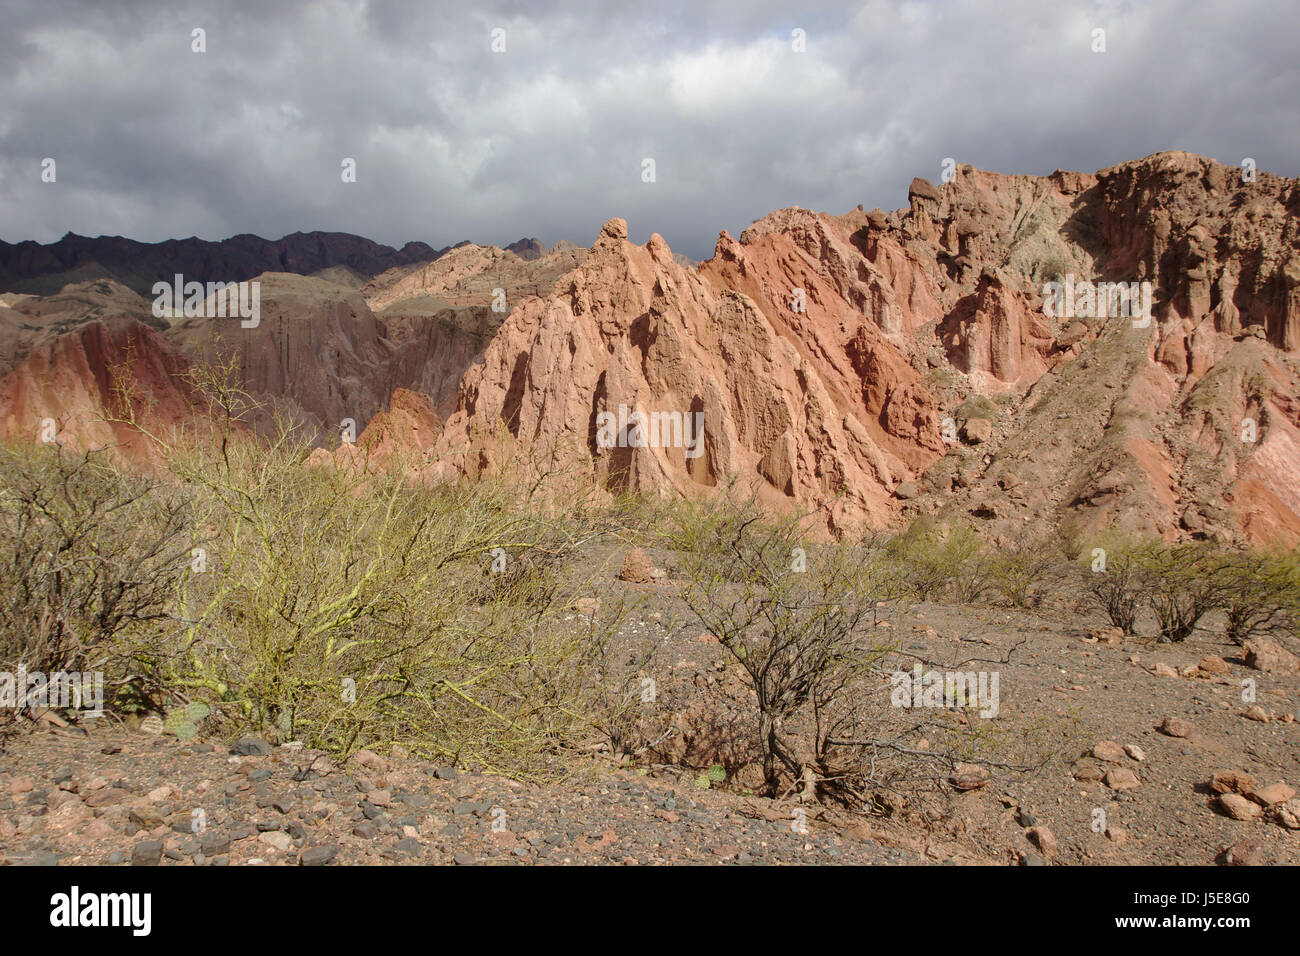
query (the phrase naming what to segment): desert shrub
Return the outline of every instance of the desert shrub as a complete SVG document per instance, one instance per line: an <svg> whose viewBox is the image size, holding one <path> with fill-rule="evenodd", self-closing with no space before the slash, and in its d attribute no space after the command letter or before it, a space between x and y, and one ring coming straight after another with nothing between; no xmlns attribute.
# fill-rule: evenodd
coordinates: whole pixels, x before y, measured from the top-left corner
<svg viewBox="0 0 1300 956"><path fill-rule="evenodd" d="M950 588L954 600L959 604L974 605L985 599L993 588L992 572L993 562L983 542L978 539L974 532L964 531L955 536L960 540L952 542L949 553L953 556L952 577Z"/></svg>
<svg viewBox="0 0 1300 956"><path fill-rule="evenodd" d="M1034 270L1034 278L1054 282L1063 282L1066 274L1071 271L1071 266L1062 256L1054 255L1046 258L1037 263Z"/></svg>
<svg viewBox="0 0 1300 956"><path fill-rule="evenodd" d="M1037 606L1046 592L1058 581L1062 558L1049 548L1036 545L1026 545L995 550L990 556L988 562L991 589L1005 602L1016 608L1024 609Z"/></svg>
<svg viewBox="0 0 1300 956"><path fill-rule="evenodd" d="M706 500L689 500L683 499L665 511L666 524L661 533L663 542L674 550L697 556L721 554L735 534L738 526L736 514L733 509L715 507L713 502Z"/></svg>
<svg viewBox="0 0 1300 956"><path fill-rule="evenodd" d="M1241 645L1253 637L1292 634L1300 623L1300 558L1295 554L1265 553L1230 554L1220 562L1219 572L1224 584L1225 634L1230 641Z"/></svg>
<svg viewBox="0 0 1300 956"><path fill-rule="evenodd" d="M853 695L847 692L855 677L866 675L883 653L870 632L872 597L853 591L853 568L844 560L845 550L832 546L807 550L796 521L768 521L748 506L730 506L729 526L737 529L720 554L700 557L686 568L691 582L682 596L688 608L748 674L758 714L757 734L767 792L777 794L784 776L803 783L810 797L819 780L839 779L829 738L852 720ZM791 568L790 553L804 547L808 563L803 571Z"/></svg>
<svg viewBox="0 0 1300 956"><path fill-rule="evenodd" d="M960 604L976 603L992 589L992 564L986 544L974 531L962 525L943 527L925 520L913 523L886 546L887 556L899 565L913 596L919 600L933 600L947 595Z"/></svg>
<svg viewBox="0 0 1300 956"><path fill-rule="evenodd" d="M918 591L911 577L909 568L897 558L891 547L893 539L885 533L871 533L856 541L842 542L838 545L844 549L846 562L852 570L851 585L857 593L874 596L878 602L884 602L892 606L910 601Z"/></svg>
<svg viewBox="0 0 1300 956"><path fill-rule="evenodd" d="M918 521L910 525L885 545L885 557L890 565L898 569L901 585L911 597L923 601L938 598L948 582L947 568L936 557L937 546L934 540L935 533Z"/></svg>
<svg viewBox="0 0 1300 956"><path fill-rule="evenodd" d="M257 438L242 424L248 407L237 391L197 382L214 411L196 433L146 433L164 464L163 477L147 478L118 468L105 457L29 445L0 455L0 604L5 657L49 670L83 658L123 689L117 704L189 716L221 734L255 733L346 754L364 746L382 749L398 744L431 758L524 777L565 773L559 755L590 733L602 703L589 649L604 620L580 630L571 626L572 588L561 571L576 535L590 533L588 525L528 507L538 475L525 487L488 479L429 487L407 481L401 463L381 473L363 466L304 466L308 448L299 433L284 426L270 439Z"/></svg>
<svg viewBox="0 0 1300 956"><path fill-rule="evenodd" d="M270 734L338 752L401 743L414 753L518 775L546 770L546 756L571 738L583 723L584 687L571 666L582 652L578 636L561 621L568 600L555 570L570 544L564 525L531 516L490 480L428 489L389 474L363 475L341 468L303 468L301 447L287 441L276 446L238 444L219 459L191 457L173 464L191 485L202 520L211 529L206 572L188 577L180 595L185 612L184 661L158 662L163 685L205 695L231 729Z"/></svg>
<svg viewBox="0 0 1300 956"><path fill-rule="evenodd" d="M644 598L632 598L625 595L616 600L599 601L593 609L589 604L578 615L575 629L581 638L579 654L572 661L573 683L590 689L587 696L590 727L598 736L597 745L605 747L617 763L639 757L649 750L663 729L655 723L657 696L654 675L662 641L648 641L632 647L616 643L614 639L624 622L643 609ZM660 625L660 630L671 630L672 623Z"/></svg>
<svg viewBox="0 0 1300 956"><path fill-rule="evenodd" d="M837 803L884 814L915 802L930 821L929 797L943 790L944 782L975 770L961 761L988 762L1011 743L1013 735L987 722L941 708L923 713L895 708L894 689L915 657L899 650L891 630L875 628L875 594L865 589L876 579L861 568L862 545L805 545L797 522L760 517L748 508L736 507L738 529L723 555L692 560L685 569L690 581L682 596L687 608L743 670L756 717L753 724L766 792L775 796L798 788L803 799ZM790 551L806 548L806 564L801 572L789 566ZM914 744L920 735L930 740L921 751ZM1025 765L1002 764L1005 769L1025 769Z"/></svg>
<svg viewBox="0 0 1300 956"><path fill-rule="evenodd" d="M1080 572L1083 579L1083 587L1095 606L1105 614L1112 626L1120 628L1127 636L1134 633L1138 615L1143 603L1146 582L1141 556L1145 546L1137 542L1116 538L1106 538L1097 543L1096 547L1088 547L1081 553L1081 560L1087 564Z"/></svg>
<svg viewBox="0 0 1300 956"><path fill-rule="evenodd" d="M665 503L660 514L662 525L656 537L664 545L685 555L687 563L695 567L727 568L736 542L746 537L747 525L762 521L763 512L752 493L742 489L733 481L720 486L707 498L693 499L678 499ZM787 568L793 563L795 548L807 546L808 541L802 530L810 516L804 513L794 513L780 520L782 526L788 528L790 539L785 561Z"/></svg>
<svg viewBox="0 0 1300 956"><path fill-rule="evenodd" d="M132 678L135 645L152 643L169 618L176 587L190 559L190 502L154 478L119 473L105 454L75 452L56 444L0 447L0 665L11 674L20 666L29 672L100 671L110 689Z"/></svg>
<svg viewBox="0 0 1300 956"><path fill-rule="evenodd" d="M1161 641L1182 642L1191 636L1206 616L1221 609L1229 610L1229 628L1233 628L1231 608L1235 602L1238 606L1239 622L1268 619L1268 612L1260 613L1249 590L1234 597L1234 591L1254 586L1246 580L1255 578L1256 567L1239 559L1233 561L1200 542L1169 544L1164 542L1112 539L1106 543L1105 571L1084 572L1093 602L1107 615L1113 625L1132 635L1138 614L1144 606L1152 612Z"/></svg>
<svg viewBox="0 0 1300 956"><path fill-rule="evenodd" d="M672 528L675 519L673 515L678 503L664 496L637 492L626 492L603 500L593 501L588 506L575 508L572 515L590 526L595 531L608 532L629 540L635 539L639 543L668 544L665 528Z"/></svg>
<svg viewBox="0 0 1300 956"><path fill-rule="evenodd" d="M1155 616L1161 640L1180 643L1187 639L1206 615L1223 607L1228 595L1228 581L1223 573L1220 558L1199 542L1166 546L1152 545L1141 550L1137 555L1140 572L1140 580L1145 599Z"/></svg>

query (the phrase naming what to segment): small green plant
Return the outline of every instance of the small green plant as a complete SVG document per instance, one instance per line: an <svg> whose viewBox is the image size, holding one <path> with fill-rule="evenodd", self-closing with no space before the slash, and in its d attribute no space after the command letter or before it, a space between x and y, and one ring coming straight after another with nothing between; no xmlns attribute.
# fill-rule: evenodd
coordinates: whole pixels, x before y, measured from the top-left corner
<svg viewBox="0 0 1300 956"><path fill-rule="evenodd" d="M168 711L164 721L164 728L177 736L180 741L187 741L193 739L197 734L197 724L210 714L210 707L204 702L193 702L182 708L175 708Z"/></svg>
<svg viewBox="0 0 1300 956"><path fill-rule="evenodd" d="M697 777L694 783L695 787L701 789L709 789L713 786L725 782L726 778L726 773L725 768L718 764L714 764L703 774Z"/></svg>

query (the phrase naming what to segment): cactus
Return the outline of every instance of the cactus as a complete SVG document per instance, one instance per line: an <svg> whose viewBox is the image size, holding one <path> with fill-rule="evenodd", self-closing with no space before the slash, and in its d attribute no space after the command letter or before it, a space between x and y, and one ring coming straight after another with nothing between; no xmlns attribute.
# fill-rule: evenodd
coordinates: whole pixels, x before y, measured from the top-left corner
<svg viewBox="0 0 1300 956"><path fill-rule="evenodd" d="M710 789L714 784L718 784L724 782L726 778L726 773L724 768L720 765L714 764L703 774L697 777L694 782L694 786L699 789Z"/></svg>
<svg viewBox="0 0 1300 956"><path fill-rule="evenodd" d="M210 714L210 708L206 703L198 702L192 702L183 708L176 708L168 711L164 723L165 730L174 734L182 741L192 740L197 734L197 726L200 721Z"/></svg>
<svg viewBox="0 0 1300 956"><path fill-rule="evenodd" d="M164 723L165 729L169 732L174 734L182 741L190 740L197 735L197 727L184 709L175 709L168 711Z"/></svg>

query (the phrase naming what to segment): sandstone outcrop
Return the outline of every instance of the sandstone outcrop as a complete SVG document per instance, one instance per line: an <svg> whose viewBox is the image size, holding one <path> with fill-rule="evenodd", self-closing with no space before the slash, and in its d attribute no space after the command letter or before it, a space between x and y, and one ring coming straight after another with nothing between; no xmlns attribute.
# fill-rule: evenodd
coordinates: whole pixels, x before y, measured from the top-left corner
<svg viewBox="0 0 1300 956"><path fill-rule="evenodd" d="M443 424L436 412L431 398L421 393L398 388L393 393L389 407L374 416L354 442L342 443L332 451L322 448L315 448L305 460L308 466L332 465L345 469L371 472L399 468L412 477L418 476L420 467L426 464L427 454L435 445Z"/></svg>
<svg viewBox="0 0 1300 956"><path fill-rule="evenodd" d="M1300 246L1297 182L1260 172L1252 182L1239 169L1173 151L1114 166L1093 176L1059 172L1049 177L1004 177L964 167L933 196L914 190L910 209L886 226L930 277L929 256L948 267L951 291L940 280L937 295L946 311L939 335L953 368L965 374L951 399L983 391L1009 398L1002 440L981 461L962 455L930 474L932 494L917 509L975 515L995 535L1020 536L1028 529L1064 528L1078 538L1111 531L1293 544L1300 540L1300 447L1294 301L1288 296L1288 272ZM1069 274L1078 280L1151 284L1151 321L1141 328L1126 316L1047 316L1044 284ZM865 245L869 255L889 242L873 230ZM979 511L990 496L1004 500L995 516Z"/></svg>
<svg viewBox="0 0 1300 956"><path fill-rule="evenodd" d="M582 267L566 275L549 297L528 300L514 310L462 383L460 400L440 443L440 468L470 473L495 464L490 446L475 443L474 425L501 421L514 441L529 448L562 449L589 461L595 476L608 488L703 494L735 477L772 507L819 507L829 527L888 520L892 488L941 451L938 431L915 373L872 323L832 295L807 256L783 236L777 252L758 251L751 257L724 234L715 259L731 257L735 270L755 279L746 292L717 277L680 267L662 238L655 234L644 247L629 243L624 220L607 222ZM781 315L777 287L763 282L802 264L808 311Z"/></svg>
<svg viewBox="0 0 1300 956"><path fill-rule="evenodd" d="M192 318L177 320L167 334L169 339L194 361L211 364L230 362L241 386L266 404L252 421L260 430L269 430L278 412L326 440L326 436L337 434L344 421L350 418L358 431L386 405L396 383L391 378L392 345L386 339L383 328L359 293L316 279L282 273L260 275L261 314L257 326L245 329L238 318Z"/></svg>
<svg viewBox="0 0 1300 956"><path fill-rule="evenodd" d="M151 441L125 422L138 421L155 434L165 434L171 429L201 427L203 403L198 402L185 377L189 362L154 329L128 316L86 321L69 330L51 329L34 341L25 357L0 382L0 437L8 440L51 441L73 448L108 449L125 461L147 467L155 463L156 451Z"/></svg>

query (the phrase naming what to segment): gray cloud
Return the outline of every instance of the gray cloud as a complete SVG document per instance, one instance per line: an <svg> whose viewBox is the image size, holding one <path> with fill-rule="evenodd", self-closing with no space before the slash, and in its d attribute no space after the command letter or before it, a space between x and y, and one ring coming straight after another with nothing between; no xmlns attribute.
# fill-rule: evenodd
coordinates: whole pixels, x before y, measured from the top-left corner
<svg viewBox="0 0 1300 956"><path fill-rule="evenodd" d="M855 205L900 207L913 175L937 180L944 157L1003 172L1045 174L1057 168L1091 170L1175 147L1292 176L1300 174L1300 72L1293 48L1300 11L1260 0L1043 3L1038 0L833 3L747 2L437 4L348 0L305 3L5 3L0 1L4 93L0 95L0 238L52 241L67 231L155 240L193 235L213 240L248 231L269 237L317 229L347 231L397 245L416 238L440 247L462 239L503 244L524 235L589 243L605 219L622 215L638 242L659 231L678 252L706 258L720 229L736 231L772 209L795 204L839 213ZM342 158L357 159L358 183L340 182ZM190 53L190 31L206 29L208 53ZM57 161L58 183L40 182L41 159ZM506 53L490 52L490 30L505 29ZM1091 30L1106 29L1107 53L1091 52ZM657 182L640 181L645 157L656 160ZM807 33L807 52L791 51L791 30Z"/></svg>

